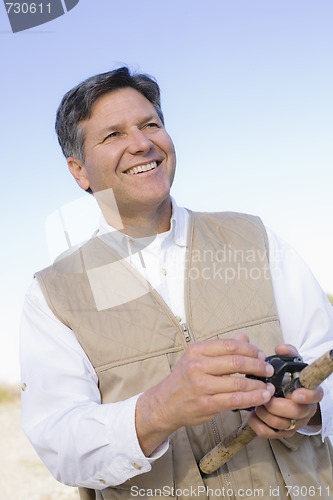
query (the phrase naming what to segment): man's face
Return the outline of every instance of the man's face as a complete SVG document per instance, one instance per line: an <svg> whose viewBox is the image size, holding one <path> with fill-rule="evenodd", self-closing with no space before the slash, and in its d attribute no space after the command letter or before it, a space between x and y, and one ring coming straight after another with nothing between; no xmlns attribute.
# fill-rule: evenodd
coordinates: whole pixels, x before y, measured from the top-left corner
<svg viewBox="0 0 333 500"><path fill-rule="evenodd" d="M72 159L68 161L70 169L80 186L85 190L89 188L95 193L112 188L121 215L130 216L143 210L157 210L163 202L169 201L169 192L173 181L176 161L174 146L171 139L164 128L153 105L139 92L131 88L124 88L106 94L99 98L94 105L90 118L81 122L85 135L84 148L85 161L81 162Z"/></svg>

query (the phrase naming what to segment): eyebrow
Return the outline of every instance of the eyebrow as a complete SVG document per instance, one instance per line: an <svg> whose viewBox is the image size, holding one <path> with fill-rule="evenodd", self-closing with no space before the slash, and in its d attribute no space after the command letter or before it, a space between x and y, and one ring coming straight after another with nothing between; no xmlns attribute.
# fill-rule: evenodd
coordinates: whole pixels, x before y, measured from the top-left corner
<svg viewBox="0 0 333 500"><path fill-rule="evenodd" d="M119 123L115 123L115 124L107 126L99 131L98 136L100 138L104 137L104 136L113 131L115 131L119 130L123 128L123 125ZM150 114L140 120L136 125L140 126L152 120L157 120L161 123L162 123L160 118L159 117L157 112L156 111L152 114Z"/></svg>

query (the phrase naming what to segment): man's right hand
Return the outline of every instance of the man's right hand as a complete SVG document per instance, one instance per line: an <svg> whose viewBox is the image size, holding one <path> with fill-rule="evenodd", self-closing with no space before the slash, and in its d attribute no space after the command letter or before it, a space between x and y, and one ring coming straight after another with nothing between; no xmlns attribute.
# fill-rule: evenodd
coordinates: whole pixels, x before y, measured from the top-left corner
<svg viewBox="0 0 333 500"><path fill-rule="evenodd" d="M274 394L274 387L259 380L234 375L253 375L261 377L271 377L274 371L272 366L265 361L265 354L254 345L250 344L246 335L241 335L234 339L214 340L196 343L189 346L176 365L172 373L155 386L148 390L138 398L136 410L136 429L140 445L144 454L148 456L175 430L185 425L197 425L209 421L222 411L245 408L262 405L268 402Z"/></svg>

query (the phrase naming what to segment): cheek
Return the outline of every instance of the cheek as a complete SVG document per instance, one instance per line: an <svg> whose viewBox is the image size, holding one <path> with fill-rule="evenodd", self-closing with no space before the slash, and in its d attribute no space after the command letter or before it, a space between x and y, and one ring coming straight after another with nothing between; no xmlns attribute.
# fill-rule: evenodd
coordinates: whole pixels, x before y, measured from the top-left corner
<svg viewBox="0 0 333 500"><path fill-rule="evenodd" d="M87 172L91 179L102 179L113 174L115 172L118 165L120 156L113 152L109 151L105 151L103 154L96 154L93 159L87 162Z"/></svg>
<svg viewBox="0 0 333 500"><path fill-rule="evenodd" d="M166 134L166 135L164 138L162 148L169 158L169 160L173 160L175 162L176 157L175 148L173 142L170 137Z"/></svg>
<svg viewBox="0 0 333 500"><path fill-rule="evenodd" d="M174 144L170 136L166 133L166 141L168 145L169 149L173 151L173 153L175 153L175 149Z"/></svg>

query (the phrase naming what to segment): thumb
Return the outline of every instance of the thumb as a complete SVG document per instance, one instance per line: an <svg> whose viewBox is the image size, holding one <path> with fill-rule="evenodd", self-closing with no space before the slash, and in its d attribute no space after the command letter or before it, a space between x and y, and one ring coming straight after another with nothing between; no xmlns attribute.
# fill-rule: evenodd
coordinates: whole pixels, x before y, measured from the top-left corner
<svg viewBox="0 0 333 500"><path fill-rule="evenodd" d="M247 334L245 333L239 333L237 334L236 334L234 338L238 340L248 342L249 344L249 338Z"/></svg>
<svg viewBox="0 0 333 500"><path fill-rule="evenodd" d="M290 344L279 344L281 345L277 345L275 349L276 354L282 355L286 355L297 356L299 355L298 351L296 347Z"/></svg>

